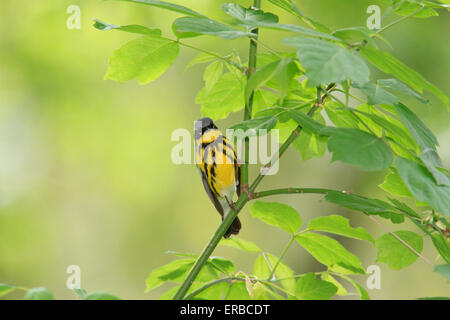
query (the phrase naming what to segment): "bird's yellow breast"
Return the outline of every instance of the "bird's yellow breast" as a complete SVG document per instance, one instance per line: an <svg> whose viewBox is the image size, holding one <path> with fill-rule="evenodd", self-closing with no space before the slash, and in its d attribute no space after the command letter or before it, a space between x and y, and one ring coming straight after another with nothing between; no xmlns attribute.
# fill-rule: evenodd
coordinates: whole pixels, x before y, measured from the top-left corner
<svg viewBox="0 0 450 320"><path fill-rule="evenodd" d="M236 183L235 160L236 162L234 147L231 142L224 138L219 130L209 130L204 133L202 139L198 139L196 142L196 155L197 165L205 175L211 189L217 196L222 197L230 193L231 190L234 190Z"/></svg>

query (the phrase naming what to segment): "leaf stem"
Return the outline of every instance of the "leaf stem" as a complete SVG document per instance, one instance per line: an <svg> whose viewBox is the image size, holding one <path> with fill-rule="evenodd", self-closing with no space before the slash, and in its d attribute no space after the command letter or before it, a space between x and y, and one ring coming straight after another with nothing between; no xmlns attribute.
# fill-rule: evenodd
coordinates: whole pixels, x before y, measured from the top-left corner
<svg viewBox="0 0 450 320"><path fill-rule="evenodd" d="M243 67L230 60L225 57L219 55L213 52L197 47L196 47L180 41L178 40L174 40L169 38L161 37L161 38L175 42L176 42L180 45L187 47L206 54L213 56L223 61L240 70L240 71L244 71Z"/></svg>
<svg viewBox="0 0 450 320"><path fill-rule="evenodd" d="M274 275L277 268L281 262L285 255L288 249L289 249L293 242L295 238L295 236L291 236L291 238L281 253L277 261L270 274L268 278L269 281L271 281Z"/></svg>

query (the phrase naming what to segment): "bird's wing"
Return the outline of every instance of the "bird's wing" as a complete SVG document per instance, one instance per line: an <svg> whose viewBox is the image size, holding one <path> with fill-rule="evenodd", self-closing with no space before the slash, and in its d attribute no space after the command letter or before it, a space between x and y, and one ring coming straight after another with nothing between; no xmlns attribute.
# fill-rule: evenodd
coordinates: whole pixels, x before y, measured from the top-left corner
<svg viewBox="0 0 450 320"><path fill-rule="evenodd" d="M208 196L214 205L216 209L220 214L223 218L224 212L222 206L219 201L215 195L212 191L208 183L207 179L202 171L199 168L199 171L201 175L203 185L206 192Z"/></svg>
<svg viewBox="0 0 450 320"><path fill-rule="evenodd" d="M241 184L240 186L241 178L241 168L236 158L235 163L235 178L236 192L238 197L240 197L241 191Z"/></svg>

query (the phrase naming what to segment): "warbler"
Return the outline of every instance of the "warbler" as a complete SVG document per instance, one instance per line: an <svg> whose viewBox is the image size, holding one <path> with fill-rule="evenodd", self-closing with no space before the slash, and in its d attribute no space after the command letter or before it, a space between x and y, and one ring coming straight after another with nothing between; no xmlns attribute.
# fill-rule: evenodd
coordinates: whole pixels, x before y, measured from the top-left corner
<svg viewBox="0 0 450 320"><path fill-rule="evenodd" d="M204 188L210 199L221 216L223 221L233 206L233 198L235 193L240 197L240 167L237 159L235 147L231 141L223 136L211 118L205 117L195 122L194 129L196 164L199 170ZM238 234L241 228L240 221L237 216L223 237L227 238L234 234Z"/></svg>

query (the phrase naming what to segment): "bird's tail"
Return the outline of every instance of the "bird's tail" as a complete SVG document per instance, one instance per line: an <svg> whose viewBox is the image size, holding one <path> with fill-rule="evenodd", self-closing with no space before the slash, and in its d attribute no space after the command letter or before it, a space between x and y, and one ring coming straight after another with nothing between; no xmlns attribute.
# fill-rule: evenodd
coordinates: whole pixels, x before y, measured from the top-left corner
<svg viewBox="0 0 450 320"><path fill-rule="evenodd" d="M228 238L233 234L237 235L239 232L241 228L241 223L238 217L236 217L233 222L228 229L224 236L224 238Z"/></svg>
<svg viewBox="0 0 450 320"><path fill-rule="evenodd" d="M237 235L239 232L241 228L241 223L238 217L236 217L228 229L224 236L224 238L229 238L232 234ZM223 210L224 214L222 216L222 221L223 221L230 211L231 209L230 205L231 201L227 200L227 197L225 197L225 200L222 200L221 203Z"/></svg>

